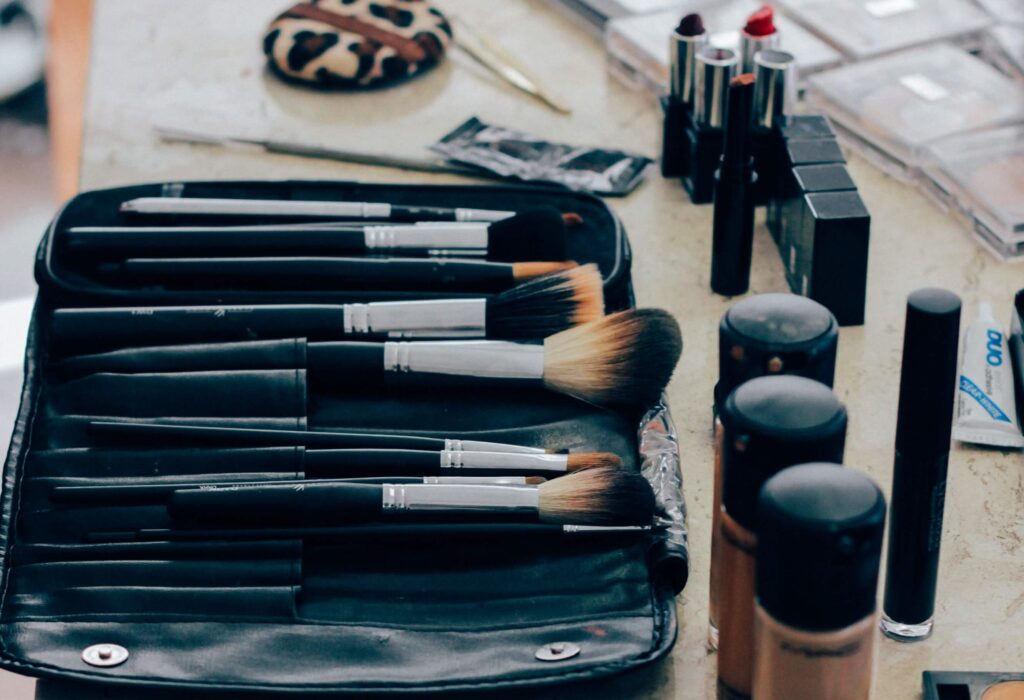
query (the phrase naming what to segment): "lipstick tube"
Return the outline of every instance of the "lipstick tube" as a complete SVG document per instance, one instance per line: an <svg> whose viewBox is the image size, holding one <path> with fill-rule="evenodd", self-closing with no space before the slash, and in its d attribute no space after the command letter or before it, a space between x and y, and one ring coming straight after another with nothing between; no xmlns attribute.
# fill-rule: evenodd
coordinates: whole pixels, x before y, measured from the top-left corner
<svg viewBox="0 0 1024 700"><path fill-rule="evenodd" d="M946 290L926 287L908 296L896 435L885 592L881 628L886 635L899 641L917 641L927 638L932 632L943 518L947 471L957 379L957 361L961 304L959 297Z"/></svg>
<svg viewBox="0 0 1024 700"><path fill-rule="evenodd" d="M724 126L729 84L734 76L739 60L735 52L731 50L712 46L705 46L698 51L696 58L696 66L694 108L694 120L698 126L705 127L720 128Z"/></svg>
<svg viewBox="0 0 1024 700"><path fill-rule="evenodd" d="M755 557L759 527L756 510L758 494L767 480L792 465L821 460L840 463L844 449L847 417L845 409L828 387L809 379L792 376L775 376L754 379L738 387L726 400L721 416L724 431L722 455L723 477L718 549L715 553L719 573L718 606L719 641L718 680L724 697L749 696L752 688L755 578Z"/></svg>
<svg viewBox="0 0 1024 700"><path fill-rule="evenodd" d="M695 89L695 85L698 51L708 43L708 36L705 31L695 35L685 35L677 29L670 37L670 95L671 99L689 106L693 104Z"/></svg>
<svg viewBox="0 0 1024 700"><path fill-rule="evenodd" d="M718 552L720 544L723 427L719 416L723 402L734 389L744 382L762 376L782 374L808 377L829 387L833 385L838 337L838 325L830 312L817 302L794 294L763 294L751 297L735 304L723 315L719 328L719 380L715 387L715 434L709 614L708 646L716 650L718 643L718 592L721 587Z"/></svg>
<svg viewBox="0 0 1024 700"><path fill-rule="evenodd" d="M796 103L795 58L791 53L773 49L758 51L753 60L755 77L754 110L755 124L766 129L772 129L780 123Z"/></svg>
<svg viewBox="0 0 1024 700"><path fill-rule="evenodd" d="M758 508L759 532L753 697L759 700L866 700L870 693L876 613L876 592L886 505L879 489L871 480L850 469L842 469L830 464L810 464L792 467L770 479L761 491Z"/></svg>
<svg viewBox="0 0 1024 700"><path fill-rule="evenodd" d="M755 64L754 59L757 53L761 51L777 48L780 42L780 36L774 25L773 10L770 5L764 5L749 17L745 26L740 33L741 72L751 72L755 70Z"/></svg>
<svg viewBox="0 0 1024 700"><path fill-rule="evenodd" d="M690 149L686 125L695 98L696 58L698 50L707 44L708 38L697 15L687 15L669 38L670 68L670 95L662 100L664 116L661 167L663 177L681 177L689 171L690 163L689 153ZM684 30L696 32L687 34Z"/></svg>

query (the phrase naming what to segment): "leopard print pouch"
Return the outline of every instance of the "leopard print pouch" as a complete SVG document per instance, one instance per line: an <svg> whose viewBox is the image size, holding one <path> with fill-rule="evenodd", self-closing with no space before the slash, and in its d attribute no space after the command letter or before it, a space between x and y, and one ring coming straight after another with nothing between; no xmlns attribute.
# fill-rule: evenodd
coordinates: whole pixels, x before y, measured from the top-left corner
<svg viewBox="0 0 1024 700"><path fill-rule="evenodd" d="M381 85L414 76L439 63L452 39L452 29L444 15L424 0L313 0L298 3L277 17L269 27L263 41L264 52L272 69L285 79L326 88L361 88Z"/></svg>

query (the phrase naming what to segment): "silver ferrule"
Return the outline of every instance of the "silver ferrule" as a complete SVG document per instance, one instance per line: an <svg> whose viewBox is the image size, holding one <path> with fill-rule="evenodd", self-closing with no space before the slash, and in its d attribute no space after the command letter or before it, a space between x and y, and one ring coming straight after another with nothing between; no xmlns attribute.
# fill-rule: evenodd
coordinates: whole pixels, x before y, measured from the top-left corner
<svg viewBox="0 0 1024 700"><path fill-rule="evenodd" d="M542 472L556 474L565 474L568 469L568 454L514 454L498 452L470 452L450 450L440 452L440 468L449 470L462 469Z"/></svg>
<svg viewBox="0 0 1024 700"><path fill-rule="evenodd" d="M388 372L437 374L455 376L533 380L542 380L544 368L544 349L542 345L532 345L500 341L425 341L421 342L384 342L384 370Z"/></svg>
<svg viewBox="0 0 1024 700"><path fill-rule="evenodd" d="M531 486L482 485L475 484L383 484L382 510L385 515L400 515L406 513L451 513L474 512L536 514L539 509L539 489Z"/></svg>
<svg viewBox="0 0 1024 700"><path fill-rule="evenodd" d="M778 31L766 36L755 37L741 31L740 49L741 53L740 69L740 73L749 73L755 71L755 57L757 53L766 50L777 48L780 42L780 36Z"/></svg>
<svg viewBox="0 0 1024 700"><path fill-rule="evenodd" d="M723 127L729 84L738 65L738 57L735 51L710 45L702 47L698 52L695 85L694 118L699 125L716 128Z"/></svg>
<svg viewBox="0 0 1024 700"><path fill-rule="evenodd" d="M696 72L696 57L698 50L708 42L708 35L704 33L694 36L686 36L674 31L670 38L670 94L673 99L688 104L692 104L694 96L694 84Z"/></svg>
<svg viewBox="0 0 1024 700"><path fill-rule="evenodd" d="M547 452L544 448L540 448L484 441L453 439L445 439L445 451L452 451L483 452L502 452L514 454L543 454Z"/></svg>
<svg viewBox="0 0 1024 700"><path fill-rule="evenodd" d="M635 532L651 531L651 526L601 526L575 525L567 524L562 526L563 532L567 534L585 534L589 533L596 534L602 533Z"/></svg>
<svg viewBox="0 0 1024 700"><path fill-rule="evenodd" d="M509 211L467 208L455 208L455 218L456 222L493 222L503 220L515 216L517 212Z"/></svg>
<svg viewBox="0 0 1024 700"><path fill-rule="evenodd" d="M365 304L346 304L343 308L343 325L345 334L386 334L391 337L470 337L481 338L486 336L486 299L448 299L401 302L377 302Z"/></svg>
<svg viewBox="0 0 1024 700"><path fill-rule="evenodd" d="M488 224L480 222L461 223L457 222L424 222L410 225L385 225L364 227L364 244L368 251L420 251L435 255L485 256L488 248Z"/></svg>
<svg viewBox="0 0 1024 700"><path fill-rule="evenodd" d="M772 128L790 113L796 102L795 58L791 53L773 49L759 51L754 57L755 69L754 103L753 107L755 124L767 128Z"/></svg>
<svg viewBox="0 0 1024 700"><path fill-rule="evenodd" d="M523 486L527 486L527 477L523 476L428 476L423 478L423 484L469 484Z"/></svg>
<svg viewBox="0 0 1024 700"><path fill-rule="evenodd" d="M200 198L143 197L121 203L120 210L144 213L273 216L278 215L301 216L332 216L344 218L388 219L391 215L391 205L383 203L351 202L332 202L288 200L234 199Z"/></svg>

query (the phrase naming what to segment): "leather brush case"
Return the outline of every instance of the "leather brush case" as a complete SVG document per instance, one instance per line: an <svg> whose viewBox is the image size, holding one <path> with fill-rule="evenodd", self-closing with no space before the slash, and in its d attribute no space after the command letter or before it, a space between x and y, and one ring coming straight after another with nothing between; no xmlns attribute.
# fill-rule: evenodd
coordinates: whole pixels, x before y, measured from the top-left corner
<svg viewBox="0 0 1024 700"><path fill-rule="evenodd" d="M15 672L95 682L175 687L192 694L215 690L350 694L512 689L597 678L647 664L667 654L676 637L675 595L686 584L687 568L685 517L674 428L666 407L606 410L535 388L373 388L310 377L303 364L304 338L257 338L245 343L149 343L142 337L128 347L104 348L102 328L81 345L54 347L48 335L48 314L62 307L366 302L461 295L315 288L261 289L221 283L205 288L173 288L157 281L121 280L103 273L100 261L69 255L61 237L70 226L123 225L118 204L142 196L350 200L514 210L543 205L581 214L584 223L570 233L570 257L580 263L596 262L603 273L608 310L632 307L629 245L619 220L600 199L556 188L386 185L339 182L200 182L141 185L82 193L63 206L40 244L35 267L40 293L29 334L21 405L3 475L0 527L3 584L0 611L0 666ZM54 496L55 487L303 479L305 450L296 446L226 445L99 434L87 427L94 419L296 430L360 431L488 440L567 449L613 451L649 479L659 497L661 529L648 533L555 535L520 526L392 526L335 533L268 532L256 540L232 541L217 537L161 538L158 531L175 526L160 502L68 502ZM83 650L99 643L127 648L129 659L120 665L99 668L82 661ZM539 660L537 652L556 641L577 645L580 653L552 661Z"/></svg>

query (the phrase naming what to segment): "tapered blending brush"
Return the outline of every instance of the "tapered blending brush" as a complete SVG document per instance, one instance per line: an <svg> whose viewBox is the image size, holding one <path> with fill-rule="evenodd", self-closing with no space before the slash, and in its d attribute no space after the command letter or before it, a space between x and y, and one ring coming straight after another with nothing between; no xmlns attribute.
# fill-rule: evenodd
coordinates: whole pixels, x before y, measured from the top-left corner
<svg viewBox="0 0 1024 700"><path fill-rule="evenodd" d="M119 212L134 217L243 217L299 219L375 219L398 221L497 221L514 216L516 212L470 208L452 208L409 206L378 202L355 202L295 200L166 197L143 197L122 202Z"/></svg>
<svg viewBox="0 0 1024 700"><path fill-rule="evenodd" d="M651 486L640 474L616 468L591 468L545 482L536 487L469 484L353 484L333 482L308 482L273 485L230 486L219 488L177 490L168 497L167 508L173 519L197 523L218 523L229 526L289 524L318 527L399 519L460 520L520 520L556 524L589 525L651 525L655 511L655 499Z"/></svg>
<svg viewBox="0 0 1024 700"><path fill-rule="evenodd" d="M625 310L547 337L542 345L499 341L426 341L371 343L337 342L309 343L306 350L311 382L350 387L356 384L407 383L449 385L457 379L494 383L537 385L598 405L650 405L657 401L670 378L683 348L677 321L665 311L655 309Z"/></svg>
<svg viewBox="0 0 1024 700"><path fill-rule="evenodd" d="M497 261L565 260L567 256L566 222L562 213L552 207L539 207L493 222L435 222L401 225L373 225L327 224L268 226L110 227L72 227L65 232L65 240L69 249L78 253L101 253L121 257L248 256L303 255L330 256L349 256L365 254L466 257L483 257Z"/></svg>
<svg viewBox="0 0 1024 700"><path fill-rule="evenodd" d="M96 308L64 308L53 310L48 328L53 342L75 347L99 343L112 347L137 345L143 337L149 345L162 342L225 341L301 337L316 341L368 334L391 337L450 338L540 339L568 328L600 318L604 312L603 281L596 264L588 264L532 279L491 297L333 305L192 306Z"/></svg>
<svg viewBox="0 0 1024 700"><path fill-rule="evenodd" d="M573 261L538 261L509 263L449 258L416 259L410 258L267 257L202 257L198 258L133 258L120 262L99 264L95 267L99 274L146 284L161 283L171 286L188 288L295 289L366 291L468 291L482 293L503 291L536 277L577 267Z"/></svg>
<svg viewBox="0 0 1024 700"><path fill-rule="evenodd" d="M544 448L476 440L395 434L358 432L286 430L255 428L223 427L200 425L148 423L121 421L88 421L88 432L100 436L109 435L120 441L139 439L150 443L164 441L179 445L195 445L241 447L269 447L292 446L327 449L370 448L458 452L496 452L520 454L552 454L559 451Z"/></svg>

